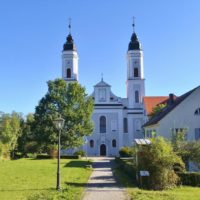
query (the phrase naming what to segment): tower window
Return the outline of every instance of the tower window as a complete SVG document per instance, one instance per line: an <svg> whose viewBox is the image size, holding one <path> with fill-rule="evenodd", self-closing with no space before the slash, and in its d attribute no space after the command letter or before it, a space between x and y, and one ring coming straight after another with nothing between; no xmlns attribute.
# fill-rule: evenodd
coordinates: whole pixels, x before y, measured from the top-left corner
<svg viewBox="0 0 200 200"><path fill-rule="evenodd" d="M67 70L67 78L71 78L71 69L69 67Z"/></svg>
<svg viewBox="0 0 200 200"><path fill-rule="evenodd" d="M139 75L138 68L134 68L134 77L139 77Z"/></svg>
<svg viewBox="0 0 200 200"><path fill-rule="evenodd" d="M139 91L135 91L135 103L139 103Z"/></svg>
<svg viewBox="0 0 200 200"><path fill-rule="evenodd" d="M106 117L105 116L101 116L100 119L100 133L106 133Z"/></svg>
<svg viewBox="0 0 200 200"><path fill-rule="evenodd" d="M128 133L128 122L127 118L124 118L123 121L123 125L124 133Z"/></svg>
<svg viewBox="0 0 200 200"><path fill-rule="evenodd" d="M93 148L94 146L94 140L90 140L90 148Z"/></svg>
<svg viewBox="0 0 200 200"><path fill-rule="evenodd" d="M112 147L114 147L115 149L116 145L116 140L114 138L112 141Z"/></svg>

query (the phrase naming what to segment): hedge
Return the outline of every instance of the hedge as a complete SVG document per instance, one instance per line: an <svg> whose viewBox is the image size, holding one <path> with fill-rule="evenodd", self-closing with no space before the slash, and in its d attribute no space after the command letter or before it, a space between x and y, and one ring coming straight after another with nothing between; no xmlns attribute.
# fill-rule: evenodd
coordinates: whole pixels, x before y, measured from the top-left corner
<svg viewBox="0 0 200 200"><path fill-rule="evenodd" d="M185 173L177 173L177 174L180 178L180 182L182 185L195 186L200 186L200 173L194 172L189 172Z"/></svg>
<svg viewBox="0 0 200 200"><path fill-rule="evenodd" d="M62 159L78 159L81 157L78 155L63 155L59 157ZM44 154L40 154L36 156L36 159L51 159L52 157L50 155Z"/></svg>
<svg viewBox="0 0 200 200"><path fill-rule="evenodd" d="M118 157L116 157L115 160L119 168L126 174L134 181L136 180L136 169L132 163L131 164L129 160L124 160Z"/></svg>

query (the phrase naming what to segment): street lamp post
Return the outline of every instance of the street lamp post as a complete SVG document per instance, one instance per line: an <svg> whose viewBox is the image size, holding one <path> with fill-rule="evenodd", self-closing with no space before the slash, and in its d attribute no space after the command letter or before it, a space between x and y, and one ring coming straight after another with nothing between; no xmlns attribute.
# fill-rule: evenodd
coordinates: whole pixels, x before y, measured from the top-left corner
<svg viewBox="0 0 200 200"><path fill-rule="evenodd" d="M54 122L55 126L58 131L58 150L57 165L57 184L56 188L59 192L60 188L60 139L61 131L64 125L65 120L62 118L60 117L54 120Z"/></svg>

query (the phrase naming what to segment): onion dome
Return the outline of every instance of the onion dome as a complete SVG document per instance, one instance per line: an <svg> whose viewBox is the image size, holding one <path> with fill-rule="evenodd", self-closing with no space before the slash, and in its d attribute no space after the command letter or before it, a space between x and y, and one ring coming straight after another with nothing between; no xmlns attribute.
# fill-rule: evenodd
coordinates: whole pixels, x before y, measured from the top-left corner
<svg viewBox="0 0 200 200"><path fill-rule="evenodd" d="M77 51L76 48L74 41L71 34L69 34L66 39L66 41L64 45L63 46L63 51Z"/></svg>
<svg viewBox="0 0 200 200"><path fill-rule="evenodd" d="M141 45L135 32L134 31L131 37L131 41L129 42L128 51L131 50L141 50Z"/></svg>

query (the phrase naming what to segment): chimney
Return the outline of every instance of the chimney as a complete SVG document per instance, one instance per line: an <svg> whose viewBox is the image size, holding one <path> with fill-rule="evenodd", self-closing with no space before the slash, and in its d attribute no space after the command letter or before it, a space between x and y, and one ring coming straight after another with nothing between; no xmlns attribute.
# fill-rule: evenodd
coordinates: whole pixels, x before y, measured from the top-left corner
<svg viewBox="0 0 200 200"><path fill-rule="evenodd" d="M172 105L174 102L174 94L172 93L169 94L168 105Z"/></svg>

